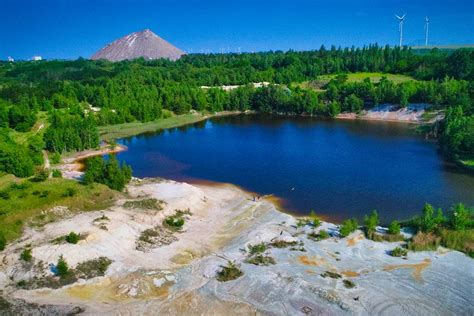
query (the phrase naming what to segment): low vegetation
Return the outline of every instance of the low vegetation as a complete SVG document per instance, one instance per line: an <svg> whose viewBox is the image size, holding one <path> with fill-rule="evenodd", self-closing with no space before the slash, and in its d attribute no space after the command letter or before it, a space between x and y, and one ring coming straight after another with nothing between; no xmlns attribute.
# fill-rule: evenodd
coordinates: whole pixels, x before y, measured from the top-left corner
<svg viewBox="0 0 474 316"><path fill-rule="evenodd" d="M221 282L225 282L237 279L243 275L243 273L233 262L229 261L228 261L226 266L221 266L221 270L217 272L217 280Z"/></svg>
<svg viewBox="0 0 474 316"><path fill-rule="evenodd" d="M75 271L75 275L79 278L85 279L89 279L105 275L105 273L112 262L112 260L103 256L96 259L91 260L80 263L76 266Z"/></svg>
<svg viewBox="0 0 474 316"><path fill-rule="evenodd" d="M185 221L185 216L193 214L189 210L175 210L175 214L170 216L165 217L164 221L163 222L163 226L173 231L180 231L184 225Z"/></svg>
<svg viewBox="0 0 474 316"><path fill-rule="evenodd" d="M338 273L331 271L326 271L320 275L324 278L328 277L330 277L328 278L339 279L343 277Z"/></svg>
<svg viewBox="0 0 474 316"><path fill-rule="evenodd" d="M466 208L463 204L459 203L452 207L446 217L441 209L436 210L429 204L425 204L421 215L416 217L411 221L407 223L418 231L408 244L408 249L416 251L427 250L435 250L438 246L442 246L464 252L469 256L474 257L474 214L472 209Z"/></svg>
<svg viewBox="0 0 474 316"><path fill-rule="evenodd" d="M29 222L34 223L34 225L42 225L57 220L61 216L56 212L50 210L60 206L68 209L72 212L77 210L86 211L103 209L109 207L115 198L116 194L105 186L100 184L88 185L82 185L76 181L58 178L47 179L41 183L19 179L11 175L0 176L0 192L4 192L8 199L0 198L0 247L1 245L1 236L5 237L5 243L19 237L25 224Z"/></svg>
<svg viewBox="0 0 474 316"><path fill-rule="evenodd" d="M390 253L391 256L396 257L406 257L408 253L407 249L399 247L395 247Z"/></svg>
<svg viewBox="0 0 474 316"><path fill-rule="evenodd" d="M268 255L260 254L256 254L252 256L251 256L245 260L245 262L256 265L261 266L265 266L277 264L273 257L272 257Z"/></svg>
<svg viewBox="0 0 474 316"><path fill-rule="evenodd" d="M252 255L262 253L266 251L267 249L267 248L266 244L262 242L262 243L257 244L253 245L248 245L248 252Z"/></svg>
<svg viewBox="0 0 474 316"><path fill-rule="evenodd" d="M146 199L136 200L126 201L123 205L123 207L129 209L137 209L150 210L154 210L161 211L165 202L154 198L150 198Z"/></svg>
<svg viewBox="0 0 474 316"><path fill-rule="evenodd" d="M328 232L324 230L320 230L318 233L314 232L314 231L308 234L308 238L312 239L313 240L318 241L326 239L330 237L329 233Z"/></svg>
<svg viewBox="0 0 474 316"><path fill-rule="evenodd" d="M278 248L286 248L291 246L295 246L299 244L298 243L297 241L287 241L279 239L273 241L269 244L271 247Z"/></svg>
<svg viewBox="0 0 474 316"><path fill-rule="evenodd" d="M25 262L31 262L33 259L32 253L32 249L30 248L26 248L21 252L20 256L20 260L24 261Z"/></svg>
<svg viewBox="0 0 474 316"><path fill-rule="evenodd" d="M350 234L358 229L358 223L356 219L348 219L343 222L340 228L339 232L341 236L342 237L346 237Z"/></svg>
<svg viewBox="0 0 474 316"><path fill-rule="evenodd" d="M346 279L344 279L343 282L344 286L349 289L354 288L356 286L354 282L350 280Z"/></svg>
<svg viewBox="0 0 474 316"><path fill-rule="evenodd" d="M101 183L106 185L110 188L119 191L123 190L125 186L131 179L132 175L132 171L131 167L123 163L121 167L115 155L110 155L109 160L104 160L103 156L97 156L87 159L86 164L86 169L83 180L86 184L97 183Z"/></svg>

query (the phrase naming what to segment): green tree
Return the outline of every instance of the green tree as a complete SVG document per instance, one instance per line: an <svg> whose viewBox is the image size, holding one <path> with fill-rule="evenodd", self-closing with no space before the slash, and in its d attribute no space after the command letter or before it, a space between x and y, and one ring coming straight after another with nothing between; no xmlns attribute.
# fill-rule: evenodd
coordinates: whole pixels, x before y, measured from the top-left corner
<svg viewBox="0 0 474 316"><path fill-rule="evenodd" d="M467 228L472 220L472 215L468 209L461 203L455 205L450 214L450 223L452 228L456 230L463 230Z"/></svg>
<svg viewBox="0 0 474 316"><path fill-rule="evenodd" d="M351 233L358 229L358 223L356 219L349 219L344 221L340 228L340 234L342 237L346 237Z"/></svg>
<svg viewBox="0 0 474 316"><path fill-rule="evenodd" d="M366 227L367 232L375 232L376 228L376 227L379 223L379 219L378 214L376 210L373 210L371 214L368 217L367 214L364 218L364 223Z"/></svg>
<svg viewBox="0 0 474 316"><path fill-rule="evenodd" d="M57 271L56 274L60 277L62 278L68 275L69 273L69 267L66 261L63 256L64 255L60 255L56 267Z"/></svg>
<svg viewBox="0 0 474 316"><path fill-rule="evenodd" d="M400 232L401 230L399 222L395 220L391 222L388 228L388 230L389 234L396 235L400 234Z"/></svg>

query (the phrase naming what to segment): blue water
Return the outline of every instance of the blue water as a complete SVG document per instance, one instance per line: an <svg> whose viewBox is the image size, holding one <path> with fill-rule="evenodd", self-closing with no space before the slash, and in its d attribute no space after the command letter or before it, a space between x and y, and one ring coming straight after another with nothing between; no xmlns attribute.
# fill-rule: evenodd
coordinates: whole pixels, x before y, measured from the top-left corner
<svg viewBox="0 0 474 316"><path fill-rule="evenodd" d="M232 183L260 194L273 194L284 199L284 206L289 211L305 215L312 209L325 218L337 221L350 217L361 218L372 210L377 209L383 221L409 218L421 210L425 201L447 210L453 204L459 202L474 205L474 177L465 174L445 161L438 152L436 143L428 141L414 133L412 125L398 123L324 120L312 118L252 115L235 116L215 118L185 127L120 140L130 149L117 155L120 160L125 161L132 166L134 175L140 177L161 177L186 181L207 180Z"/></svg>

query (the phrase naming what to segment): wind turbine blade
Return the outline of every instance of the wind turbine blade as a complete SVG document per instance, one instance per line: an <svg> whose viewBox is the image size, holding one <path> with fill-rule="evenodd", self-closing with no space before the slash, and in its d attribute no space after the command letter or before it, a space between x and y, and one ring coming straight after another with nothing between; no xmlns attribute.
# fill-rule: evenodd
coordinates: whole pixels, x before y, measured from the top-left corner
<svg viewBox="0 0 474 316"><path fill-rule="evenodd" d="M395 14L396 18L401 19L401 17L397 15L396 16Z"/></svg>
<svg viewBox="0 0 474 316"><path fill-rule="evenodd" d="M406 13L400 18L403 19L404 19L406 15Z"/></svg>

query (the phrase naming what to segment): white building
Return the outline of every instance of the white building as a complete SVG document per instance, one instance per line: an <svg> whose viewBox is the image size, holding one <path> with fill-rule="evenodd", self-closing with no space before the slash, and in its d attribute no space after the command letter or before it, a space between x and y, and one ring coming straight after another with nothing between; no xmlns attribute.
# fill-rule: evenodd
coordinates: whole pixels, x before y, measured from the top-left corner
<svg viewBox="0 0 474 316"><path fill-rule="evenodd" d="M9 62L14 62L14 58L10 56L9 55L7 59L8 61Z"/></svg>
<svg viewBox="0 0 474 316"><path fill-rule="evenodd" d="M42 57L38 55L36 55L32 57L31 60L36 61L41 61L42 59Z"/></svg>

